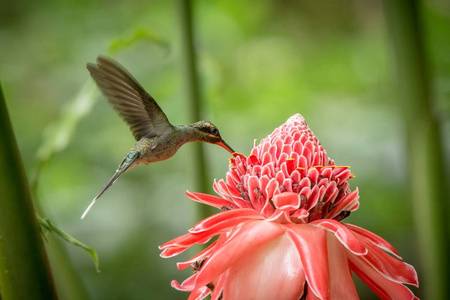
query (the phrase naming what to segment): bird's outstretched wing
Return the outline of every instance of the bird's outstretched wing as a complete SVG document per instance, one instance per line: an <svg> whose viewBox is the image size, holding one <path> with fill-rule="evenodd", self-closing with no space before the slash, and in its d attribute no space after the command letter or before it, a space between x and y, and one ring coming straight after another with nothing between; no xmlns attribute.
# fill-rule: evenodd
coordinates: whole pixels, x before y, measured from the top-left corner
<svg viewBox="0 0 450 300"><path fill-rule="evenodd" d="M87 68L100 89L120 115L126 122L129 126L136 140L140 140L143 136L150 137L156 136L160 132L166 130L172 126L164 113L151 95L147 93L144 89L125 68L115 61L109 58L100 55L97 59L97 64L88 63Z"/></svg>

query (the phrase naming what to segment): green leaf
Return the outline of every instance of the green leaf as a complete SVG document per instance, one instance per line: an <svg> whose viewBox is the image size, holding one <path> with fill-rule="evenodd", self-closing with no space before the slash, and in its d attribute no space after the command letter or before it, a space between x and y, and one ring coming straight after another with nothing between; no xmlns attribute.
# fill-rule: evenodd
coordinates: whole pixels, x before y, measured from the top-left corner
<svg viewBox="0 0 450 300"><path fill-rule="evenodd" d="M99 93L94 83L90 78L84 84L79 92L71 102L66 106L58 119L52 122L45 128L43 140L37 152L36 156L38 163L37 169L31 184L32 194L36 197L40 174L45 166L49 163L55 154L65 149L71 140L72 136L75 131L78 124L82 118L89 114L95 101L98 97Z"/></svg>
<svg viewBox="0 0 450 300"><path fill-rule="evenodd" d="M119 51L130 46L136 42L145 40L150 42L159 46L168 54L170 51L169 43L164 39L160 36L154 32L144 28L140 27L135 29L131 33L126 33L125 35L112 40L108 49L108 52L112 55L116 54Z"/></svg>
<svg viewBox="0 0 450 300"><path fill-rule="evenodd" d="M93 81L89 79L83 86L78 94L68 106L64 110L59 119L49 124L44 133L44 139L37 152L37 158L40 163L49 161L54 154L63 150L64 150L70 141L71 137L74 132L79 121L90 112L95 100L98 96L98 92Z"/></svg>
<svg viewBox="0 0 450 300"><path fill-rule="evenodd" d="M99 261L98 256L96 252L93 248L89 247L62 230L55 225L47 218L42 218L38 216L37 217L41 226L41 228L45 228L47 231L56 233L57 235L69 243L82 248L88 252L91 256L94 262L96 269L97 272L100 272Z"/></svg>

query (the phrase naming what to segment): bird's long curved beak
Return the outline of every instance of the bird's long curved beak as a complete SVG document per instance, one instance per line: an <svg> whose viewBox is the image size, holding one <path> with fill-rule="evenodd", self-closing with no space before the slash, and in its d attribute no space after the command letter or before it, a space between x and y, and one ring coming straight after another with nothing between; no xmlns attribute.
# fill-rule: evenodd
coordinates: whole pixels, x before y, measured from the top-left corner
<svg viewBox="0 0 450 300"><path fill-rule="evenodd" d="M223 148L228 151L232 154L235 152L224 140L222 140L216 144L220 146Z"/></svg>

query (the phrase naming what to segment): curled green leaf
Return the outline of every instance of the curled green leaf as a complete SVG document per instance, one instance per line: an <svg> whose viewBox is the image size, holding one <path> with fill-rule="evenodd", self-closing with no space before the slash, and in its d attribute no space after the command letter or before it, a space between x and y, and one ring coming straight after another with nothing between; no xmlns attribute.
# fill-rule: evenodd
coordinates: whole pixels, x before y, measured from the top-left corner
<svg viewBox="0 0 450 300"><path fill-rule="evenodd" d="M54 232L56 234L65 241L78 247L80 247L87 251L91 256L94 262L96 269L97 272L100 272L99 261L98 256L96 252L93 248L89 247L72 236L59 228L54 224L47 218L42 218L38 216L39 217L37 217L41 226L41 228L45 228L46 230L50 232Z"/></svg>
<svg viewBox="0 0 450 300"><path fill-rule="evenodd" d="M130 46L135 43L139 41L148 41L159 46L164 50L167 55L170 49L169 44L167 41L156 33L145 28L139 27L132 31L112 40L109 46L109 53L112 55L116 54L119 51Z"/></svg>

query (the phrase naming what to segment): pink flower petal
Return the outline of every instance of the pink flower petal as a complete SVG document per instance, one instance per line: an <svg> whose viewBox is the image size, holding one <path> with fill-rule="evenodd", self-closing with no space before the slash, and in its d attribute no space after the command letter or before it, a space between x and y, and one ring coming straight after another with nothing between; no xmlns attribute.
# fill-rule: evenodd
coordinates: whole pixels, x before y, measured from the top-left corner
<svg viewBox="0 0 450 300"><path fill-rule="evenodd" d="M334 201L338 195L339 191L336 185L336 183L334 180L327 185L325 194L323 200L323 202L334 202Z"/></svg>
<svg viewBox="0 0 450 300"><path fill-rule="evenodd" d="M296 168L296 164L295 159L291 158L289 159L287 159L284 165L285 167L286 176L292 175L292 173L295 169Z"/></svg>
<svg viewBox="0 0 450 300"><path fill-rule="evenodd" d="M294 191L292 189L292 179L290 178L285 178L283 182L284 191L286 192L290 192Z"/></svg>
<svg viewBox="0 0 450 300"><path fill-rule="evenodd" d="M272 222L285 224L286 223L292 223L290 217L289 212L276 209L271 216L267 217L266 220Z"/></svg>
<svg viewBox="0 0 450 300"><path fill-rule="evenodd" d="M365 245L369 250L368 254L362 257L362 259L368 262L372 267L378 271L384 276L389 279L396 282L410 284L418 287L418 279L417 274L415 270L412 266L397 259L391 256L370 242L366 240L362 239Z"/></svg>
<svg viewBox="0 0 450 300"><path fill-rule="evenodd" d="M213 236L218 234L215 232L209 233L211 232L200 232L202 233L193 234L189 233L178 237L167 242L159 246L159 250L165 250L159 255L165 258L173 256L179 254L184 251L191 246L196 243L201 244L205 243Z"/></svg>
<svg viewBox="0 0 450 300"><path fill-rule="evenodd" d="M308 205L307 210L309 210L315 206L316 206L319 200L320 193L319 188L317 185L311 189L309 194L307 197Z"/></svg>
<svg viewBox="0 0 450 300"><path fill-rule="evenodd" d="M268 199L272 198L278 189L279 185L276 179L272 178L271 178L266 187L266 194Z"/></svg>
<svg viewBox="0 0 450 300"><path fill-rule="evenodd" d="M234 189L232 189L230 190L227 185L223 179L216 181L213 184L213 188L216 193L220 195L224 198L231 198L240 197L240 195L238 191Z"/></svg>
<svg viewBox="0 0 450 300"><path fill-rule="evenodd" d="M283 234L284 230L279 224L263 221L249 221L242 225L239 232L231 237L206 261L201 269L197 274L196 288L207 284L216 278L240 258L247 253L249 253L280 235Z"/></svg>
<svg viewBox="0 0 450 300"><path fill-rule="evenodd" d="M199 300L204 299L209 293L210 295L210 291L207 287L203 287L193 291L190 295L188 299L189 300Z"/></svg>
<svg viewBox="0 0 450 300"><path fill-rule="evenodd" d="M223 207L229 207L233 205L233 202L230 201L226 199L215 196L210 195L201 193L194 193L187 191L186 190L186 195L193 200L202 203L221 209Z"/></svg>
<svg viewBox="0 0 450 300"><path fill-rule="evenodd" d="M160 255L160 257L165 258L167 258L175 256L185 251L190 246L185 247L181 247L173 246L174 247L167 248L162 251Z"/></svg>
<svg viewBox="0 0 450 300"><path fill-rule="evenodd" d="M305 272L308 285L316 296L321 299L329 299L329 272L328 265L327 242L327 238L326 231L315 226L307 224L285 224L289 236L299 252L301 261Z"/></svg>
<svg viewBox="0 0 450 300"><path fill-rule="evenodd" d="M190 233L211 232L218 232L232 226L235 226L241 223L251 219L263 219L263 217L258 211L250 209L243 209L233 209L217 213L203 220L196 224L193 228L189 230Z"/></svg>
<svg viewBox="0 0 450 300"><path fill-rule="evenodd" d="M301 153L303 157L305 157L308 163L308 166L311 166L312 160L312 151L309 146L311 145L311 142L308 141L304 146Z"/></svg>
<svg viewBox="0 0 450 300"><path fill-rule="evenodd" d="M285 211L291 211L299 208L300 206L300 198L298 194L296 193L290 192L286 192L284 193L278 194L273 197L272 200L273 203L276 208Z"/></svg>
<svg viewBox="0 0 450 300"><path fill-rule="evenodd" d="M348 252L348 257L350 261L350 266L353 272L367 284L371 290L377 294L381 299L389 299L403 300L418 299L408 288L401 284L390 280L383 276L376 270L362 259L362 257L355 256Z"/></svg>
<svg viewBox="0 0 450 300"><path fill-rule="evenodd" d="M266 218L270 217L275 211L275 209L272 205L270 201L265 201L264 205L261 211L262 215Z"/></svg>
<svg viewBox="0 0 450 300"><path fill-rule="evenodd" d="M187 291L189 292L193 290L197 274L193 274L185 280L184 280L182 284L180 284L175 280L174 279L171 283L171 286L176 289L182 291Z"/></svg>
<svg viewBox="0 0 450 300"><path fill-rule="evenodd" d="M316 225L321 228L325 229L333 233L342 244L351 252L356 255L365 255L368 253L368 249L364 245L357 236L354 235L353 232L341 223L331 219L320 219L322 220L317 220L311 223Z"/></svg>
<svg viewBox="0 0 450 300"><path fill-rule="evenodd" d="M267 199L267 193L266 189L268 185L270 180L268 176L261 176L259 179L260 188L262 195L262 196L264 200Z"/></svg>
<svg viewBox="0 0 450 300"><path fill-rule="evenodd" d="M296 184L300 184L301 178L300 172L297 170L293 170L295 171L292 171L291 175L290 175L295 185Z"/></svg>
<svg viewBox="0 0 450 300"><path fill-rule="evenodd" d="M251 155L247 157L247 164L250 165L260 165L261 163L258 157L259 156L257 156L253 154L251 154Z"/></svg>
<svg viewBox="0 0 450 300"><path fill-rule="evenodd" d="M359 299L352 277L352 275L348 263L346 252L346 248L336 238L332 233L327 233L327 244L329 264L330 275L330 294L333 299L338 299L355 300Z"/></svg>
<svg viewBox="0 0 450 300"><path fill-rule="evenodd" d="M355 233L356 233L362 236L374 244L378 247L396 256L397 258L402 259L398 254L398 253L394 247L389 243L385 240L379 236L363 228L359 227L358 226L346 223L343 223L345 226Z"/></svg>
<svg viewBox="0 0 450 300"><path fill-rule="evenodd" d="M269 152L265 152L263 155L262 159L262 163L263 165L267 165L272 161L272 157L270 153ZM274 146L273 148L275 148Z"/></svg>
<svg viewBox="0 0 450 300"><path fill-rule="evenodd" d="M228 276L228 271L225 272L225 273L220 276L216 283L213 291L211 294L211 300L219 300L223 298L222 296L223 286Z"/></svg>
<svg viewBox="0 0 450 300"><path fill-rule="evenodd" d="M296 219L300 221L302 222L300 223L306 223L306 219L309 215L309 212L303 208L301 208L297 210L292 214L291 213L291 218ZM300 222L294 221L292 222L297 223L299 223Z"/></svg>
<svg viewBox="0 0 450 300"><path fill-rule="evenodd" d="M234 156L234 159L239 158L237 157L244 158L245 160L245 155L242 154L238 152L234 152L232 155ZM231 159L233 159L232 157Z"/></svg>
<svg viewBox="0 0 450 300"><path fill-rule="evenodd" d="M315 167L313 167L309 169L307 173L307 176L310 180L313 185L317 184L319 177L320 173L318 171Z"/></svg>
<svg viewBox="0 0 450 300"><path fill-rule="evenodd" d="M261 211L263 204L260 200L261 196L259 181L257 176L250 176L247 181L248 187L248 191L249 197L253 207L255 211Z"/></svg>
<svg viewBox="0 0 450 300"><path fill-rule="evenodd" d="M337 204L332 210L329 214L326 215L327 218L331 219L337 216L343 211L352 211L356 209L358 207L359 203L359 191L357 187L355 190L348 194L343 198Z"/></svg>
<svg viewBox="0 0 450 300"><path fill-rule="evenodd" d="M236 198L240 198L241 196L239 192L234 186L230 186L222 179L218 181L213 183L213 188L216 192L216 193L220 195L224 198L230 198L234 199Z"/></svg>
<svg viewBox="0 0 450 300"><path fill-rule="evenodd" d="M298 168L306 169L308 168L308 164L307 160L304 156L300 156L298 160Z"/></svg>
<svg viewBox="0 0 450 300"><path fill-rule="evenodd" d="M233 264L228 271L223 290L223 299L287 299L298 300L303 293L305 281L305 275L302 268L298 251L286 235L282 235L249 252Z"/></svg>
<svg viewBox="0 0 450 300"><path fill-rule="evenodd" d="M217 244L217 241L215 241L212 243L206 248L201 251L190 259L184 262L181 262L177 263L177 266L178 270L182 270L196 262L200 259L209 257L212 252L215 251L215 248Z"/></svg>
<svg viewBox="0 0 450 300"><path fill-rule="evenodd" d="M278 172L275 174L275 178L280 186L282 186L284 182L285 178L284 174L282 172ZM280 188L281 190L281 187Z"/></svg>
<svg viewBox="0 0 450 300"><path fill-rule="evenodd" d="M228 182L230 184L238 184L240 181L240 177L238 173L237 173L235 168L231 168L229 172L227 172L226 177L226 182Z"/></svg>
<svg viewBox="0 0 450 300"><path fill-rule="evenodd" d="M351 178L352 174L350 170L347 169L336 175L335 174L335 178L339 181L338 182L344 181L348 181Z"/></svg>

